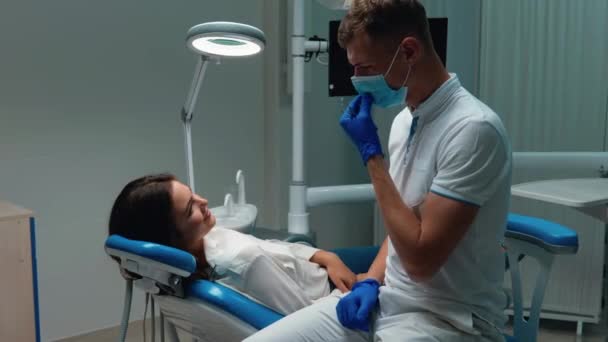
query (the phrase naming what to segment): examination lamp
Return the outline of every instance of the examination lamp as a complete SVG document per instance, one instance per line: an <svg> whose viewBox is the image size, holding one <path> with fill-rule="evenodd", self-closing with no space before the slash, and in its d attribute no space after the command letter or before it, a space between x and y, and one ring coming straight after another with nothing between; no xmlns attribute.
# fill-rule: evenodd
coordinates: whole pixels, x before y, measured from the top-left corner
<svg viewBox="0 0 608 342"><path fill-rule="evenodd" d="M231 22L210 22L197 25L188 30L186 41L188 48L200 56L194 73L194 77L184 105L181 112L182 120L184 125L188 183L193 192L195 191L192 152L191 123L194 109L200 88L208 63L211 59L247 57L258 54L265 48L265 34L257 28L249 25Z"/></svg>

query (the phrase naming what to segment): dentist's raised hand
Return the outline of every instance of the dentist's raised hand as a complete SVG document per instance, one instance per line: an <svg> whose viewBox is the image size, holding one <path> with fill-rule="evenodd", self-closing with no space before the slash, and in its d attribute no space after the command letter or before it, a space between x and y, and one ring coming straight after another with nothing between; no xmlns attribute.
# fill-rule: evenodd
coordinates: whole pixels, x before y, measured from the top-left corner
<svg viewBox="0 0 608 342"><path fill-rule="evenodd" d="M343 114L340 119L340 124L344 130L356 146L360 153L364 164L366 165L369 159L376 155L384 155L382 149L377 132L377 128L372 118L371 113L373 98L368 94L363 94L356 97L349 105Z"/></svg>

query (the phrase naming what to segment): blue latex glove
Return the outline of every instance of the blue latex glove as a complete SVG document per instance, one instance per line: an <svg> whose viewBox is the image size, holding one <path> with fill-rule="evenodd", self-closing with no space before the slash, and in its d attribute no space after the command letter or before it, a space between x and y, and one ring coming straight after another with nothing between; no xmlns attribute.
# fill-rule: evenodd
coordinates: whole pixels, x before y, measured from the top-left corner
<svg viewBox="0 0 608 342"><path fill-rule="evenodd" d="M372 156L379 155L384 156L377 132L377 128L372 119L371 114L371 110L373 99L370 94L363 94L356 97L349 105L343 114L340 119L340 124L347 134L355 144L359 151L365 165Z"/></svg>
<svg viewBox="0 0 608 342"><path fill-rule="evenodd" d="M378 300L379 288L380 285L377 280L371 278L356 283L352 288L351 293L341 298L337 305L336 309L338 318L341 324L346 327L352 329L358 329L369 332L369 319L371 311L374 309Z"/></svg>

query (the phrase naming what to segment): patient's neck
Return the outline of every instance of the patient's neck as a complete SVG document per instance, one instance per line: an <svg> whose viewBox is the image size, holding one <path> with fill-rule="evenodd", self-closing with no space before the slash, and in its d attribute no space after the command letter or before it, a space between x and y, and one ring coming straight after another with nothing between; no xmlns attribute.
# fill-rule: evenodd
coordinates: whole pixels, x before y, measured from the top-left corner
<svg viewBox="0 0 608 342"><path fill-rule="evenodd" d="M204 248L204 241L203 236L193 241L186 242L186 250L194 256L197 262L197 269L202 270L206 269L209 265L206 259Z"/></svg>

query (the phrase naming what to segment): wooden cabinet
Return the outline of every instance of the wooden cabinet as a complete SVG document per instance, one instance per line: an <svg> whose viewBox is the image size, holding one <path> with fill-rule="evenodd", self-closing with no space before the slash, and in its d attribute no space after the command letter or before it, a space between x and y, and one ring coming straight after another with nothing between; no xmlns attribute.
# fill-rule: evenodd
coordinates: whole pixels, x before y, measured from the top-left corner
<svg viewBox="0 0 608 342"><path fill-rule="evenodd" d="M17 341L21 342L40 341L40 335L38 313L38 300L35 243L35 222L31 211L1 200L0 202L0 341Z"/></svg>

